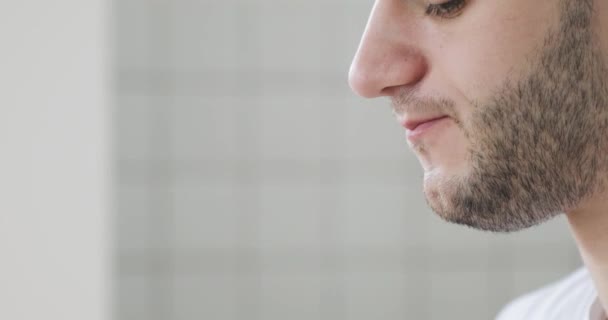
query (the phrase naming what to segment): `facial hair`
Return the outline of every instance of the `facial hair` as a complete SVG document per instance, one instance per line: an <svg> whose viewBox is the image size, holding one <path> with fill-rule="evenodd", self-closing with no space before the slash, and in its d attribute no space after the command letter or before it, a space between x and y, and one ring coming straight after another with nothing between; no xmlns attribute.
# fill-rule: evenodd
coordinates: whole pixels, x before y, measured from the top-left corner
<svg viewBox="0 0 608 320"><path fill-rule="evenodd" d="M471 143L468 153L470 166L465 175L458 175L438 181L425 181L425 195L428 204L439 216L448 221L484 230L503 232L515 231L538 224L574 207L604 189L608 168L608 162L605 155L608 151L608 74L591 27L593 9L591 0L561 1L561 14L559 26L548 32L541 49L529 62L531 66L527 74L517 81L506 81L495 95L484 102L475 102L468 126L459 125Z"/></svg>

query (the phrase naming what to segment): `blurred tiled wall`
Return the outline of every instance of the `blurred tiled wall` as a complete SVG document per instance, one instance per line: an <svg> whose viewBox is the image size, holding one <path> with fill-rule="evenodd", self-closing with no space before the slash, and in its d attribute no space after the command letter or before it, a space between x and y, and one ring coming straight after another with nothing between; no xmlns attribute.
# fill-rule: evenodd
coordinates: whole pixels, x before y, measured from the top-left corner
<svg viewBox="0 0 608 320"><path fill-rule="evenodd" d="M238 320L491 319L510 298L556 279L581 264L563 218L514 235L493 235L442 222L426 207L421 190L422 172L390 110L388 100L365 101L352 95L346 82L348 67L366 22L373 1L319 0L115 0L116 138L117 189L115 318L119 320Z"/></svg>

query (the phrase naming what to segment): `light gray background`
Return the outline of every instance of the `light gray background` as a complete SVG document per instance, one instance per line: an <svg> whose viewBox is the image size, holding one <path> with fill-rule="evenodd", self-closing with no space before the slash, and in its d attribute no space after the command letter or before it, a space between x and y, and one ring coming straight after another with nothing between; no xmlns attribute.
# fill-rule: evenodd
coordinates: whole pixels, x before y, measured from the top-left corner
<svg viewBox="0 0 608 320"><path fill-rule="evenodd" d="M111 172L109 167L111 162L108 84L110 68L108 62L109 0L61 0L51 1L21 0L17 1L0 1L0 313L0 319L27 320L37 319L86 320L106 320L110 318L109 306L110 262L109 232Z"/></svg>
<svg viewBox="0 0 608 320"><path fill-rule="evenodd" d="M348 68L365 25L373 1L181 0L116 0L116 157L117 178L116 317L121 320L188 319L224 320L345 319L490 319L513 297L561 277L581 264L563 218L511 236L484 233L442 222L427 208L421 191L422 172L415 156L408 150L403 131L390 112L388 99L365 101L351 94L346 81Z"/></svg>

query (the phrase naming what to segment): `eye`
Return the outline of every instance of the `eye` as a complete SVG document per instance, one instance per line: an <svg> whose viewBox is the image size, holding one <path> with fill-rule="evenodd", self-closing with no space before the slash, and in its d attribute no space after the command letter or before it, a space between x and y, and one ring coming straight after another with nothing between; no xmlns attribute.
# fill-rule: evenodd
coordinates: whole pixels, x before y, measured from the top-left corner
<svg viewBox="0 0 608 320"><path fill-rule="evenodd" d="M426 9L425 14L430 16L434 16L442 18L453 18L459 15L466 4L466 0L449 0L443 3L435 4L429 4Z"/></svg>

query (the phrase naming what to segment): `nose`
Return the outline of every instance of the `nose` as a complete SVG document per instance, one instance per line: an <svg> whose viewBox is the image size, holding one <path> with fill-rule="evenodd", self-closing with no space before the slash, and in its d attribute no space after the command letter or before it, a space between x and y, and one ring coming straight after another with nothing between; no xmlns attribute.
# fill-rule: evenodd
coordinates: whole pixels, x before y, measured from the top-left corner
<svg viewBox="0 0 608 320"><path fill-rule="evenodd" d="M398 5L403 1L383 0L376 0L357 51L350 67L348 79L351 89L357 94L363 97L370 98L393 95L398 88L404 86L413 87L423 78L427 71L427 63L420 49L416 46L415 33L417 28L414 22L407 17L415 19L413 14L408 14L408 9L402 5Z"/></svg>

